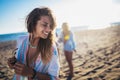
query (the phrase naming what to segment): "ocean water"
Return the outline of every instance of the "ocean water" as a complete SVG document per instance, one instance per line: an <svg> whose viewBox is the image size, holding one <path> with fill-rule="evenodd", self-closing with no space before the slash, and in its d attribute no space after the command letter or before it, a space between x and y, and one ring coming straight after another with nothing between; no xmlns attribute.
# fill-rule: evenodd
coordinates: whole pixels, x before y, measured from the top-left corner
<svg viewBox="0 0 120 80"><path fill-rule="evenodd" d="M12 40L16 40L21 36L29 34L25 32L19 32L21 33L16 33L4 34L0 34L0 42L3 42Z"/></svg>
<svg viewBox="0 0 120 80"><path fill-rule="evenodd" d="M19 32L21 33L16 33L4 34L0 34L0 42L3 42L12 40L16 40L21 36L27 35L29 33L25 32ZM59 35L61 31L61 29L56 29L57 36L58 35Z"/></svg>
<svg viewBox="0 0 120 80"><path fill-rule="evenodd" d="M25 32L20 32L22 33L18 33L4 34L0 34L0 42L3 42L11 40L16 40L21 36L27 35L29 33ZM80 27L82 28L78 27L74 27L70 29L72 30L70 31L77 32L75 31L85 30L88 28L86 27ZM56 35L59 36L61 32L61 28L57 28L56 31Z"/></svg>
<svg viewBox="0 0 120 80"><path fill-rule="evenodd" d="M27 35L29 33L25 32L19 32L21 33L16 33L4 34L0 34L0 42L3 42L12 40L16 40L21 36ZM59 35L61 31L61 29L56 29L57 36L58 35Z"/></svg>
<svg viewBox="0 0 120 80"><path fill-rule="evenodd" d="M3 42L12 40L16 40L21 36L27 35L29 33L25 32L19 32L21 33L16 33L4 34L0 34L0 42ZM56 29L57 36L58 35L59 35L61 31L61 29Z"/></svg>

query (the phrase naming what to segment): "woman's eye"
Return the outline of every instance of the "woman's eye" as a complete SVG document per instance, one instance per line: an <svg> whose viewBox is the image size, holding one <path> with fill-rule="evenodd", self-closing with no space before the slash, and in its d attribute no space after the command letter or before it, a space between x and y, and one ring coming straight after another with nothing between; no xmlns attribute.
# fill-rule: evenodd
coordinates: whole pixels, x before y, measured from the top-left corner
<svg viewBox="0 0 120 80"><path fill-rule="evenodd" d="M43 24L44 27L47 27L47 24Z"/></svg>

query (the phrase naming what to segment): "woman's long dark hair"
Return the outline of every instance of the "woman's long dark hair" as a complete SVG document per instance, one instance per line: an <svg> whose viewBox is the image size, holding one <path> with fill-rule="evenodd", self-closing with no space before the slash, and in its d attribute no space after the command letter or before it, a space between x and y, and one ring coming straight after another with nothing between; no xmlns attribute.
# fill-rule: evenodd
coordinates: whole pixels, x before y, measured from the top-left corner
<svg viewBox="0 0 120 80"><path fill-rule="evenodd" d="M54 39L53 36L53 32L56 26L55 18L54 17L50 9L46 7L41 7L43 8L36 8L31 12L30 13L27 17L26 20L27 26L26 24L27 28L27 29L29 33L33 33L35 31L37 23L37 21L41 19L41 16L49 16L51 21L51 25L50 26L52 30L49 34L47 38L47 39L40 38L38 43L37 52L38 53L40 53L42 61L45 63L48 63L51 59L52 55L52 51L53 39Z"/></svg>

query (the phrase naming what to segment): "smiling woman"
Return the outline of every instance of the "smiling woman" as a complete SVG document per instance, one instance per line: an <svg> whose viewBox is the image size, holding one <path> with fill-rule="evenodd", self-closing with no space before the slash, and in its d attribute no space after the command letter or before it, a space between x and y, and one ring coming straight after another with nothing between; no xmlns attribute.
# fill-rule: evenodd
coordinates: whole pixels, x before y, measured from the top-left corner
<svg viewBox="0 0 120 80"><path fill-rule="evenodd" d="M32 79L39 80L58 80L59 70L58 54L57 49L54 43L53 36L54 35L53 32L56 26L56 23L53 15L51 10L49 8L45 7L40 7L42 8L36 8L27 16L26 21L27 24L27 28L29 35L26 36L22 39L24 39L21 45L18 49L18 51L16 55L17 62L14 64L10 64L15 61L14 60L13 57L8 60L8 64L10 68L14 69L15 73L16 73L13 78L14 80L18 79L16 80L34 80Z"/></svg>

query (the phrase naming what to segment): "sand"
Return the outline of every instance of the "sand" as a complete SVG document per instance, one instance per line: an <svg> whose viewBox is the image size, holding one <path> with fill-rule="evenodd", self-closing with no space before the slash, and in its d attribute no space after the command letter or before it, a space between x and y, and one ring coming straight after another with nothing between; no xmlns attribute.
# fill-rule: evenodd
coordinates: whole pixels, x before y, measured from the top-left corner
<svg viewBox="0 0 120 80"><path fill-rule="evenodd" d="M7 59L12 56L12 52L15 48L16 44L16 41L8 41L6 42L1 42L0 45L0 80L11 80L14 73L14 71L9 68L7 64Z"/></svg>
<svg viewBox="0 0 120 80"><path fill-rule="evenodd" d="M74 73L75 75L72 80L120 80L120 26L115 26L109 28L97 30L91 30L79 31L75 32L76 42L76 48L77 52L73 54L73 59L72 59L74 67ZM7 41L9 42L4 42L0 43L0 80L11 80L14 73L14 71L10 69L9 68L7 64L7 59L12 56L11 52L15 49L16 41ZM68 65L66 62L62 48L62 45L60 45L60 57L61 55L60 62L61 66L60 75L60 80L66 80L67 74L68 76L69 68L68 70Z"/></svg>

